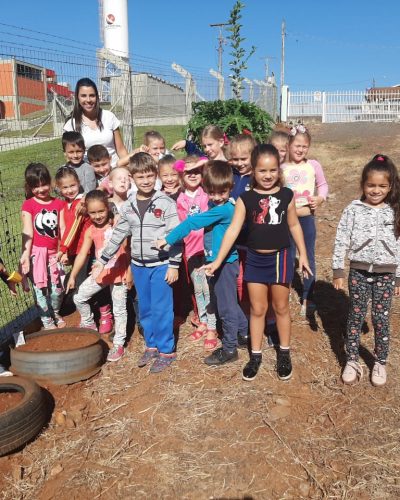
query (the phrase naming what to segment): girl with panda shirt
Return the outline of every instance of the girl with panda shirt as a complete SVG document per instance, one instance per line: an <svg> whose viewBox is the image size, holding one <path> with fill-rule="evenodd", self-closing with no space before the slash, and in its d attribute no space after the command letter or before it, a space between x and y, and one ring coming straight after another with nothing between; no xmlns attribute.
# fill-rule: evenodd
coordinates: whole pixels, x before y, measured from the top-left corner
<svg viewBox="0 0 400 500"><path fill-rule="evenodd" d="M60 225L60 214L65 205L64 201L54 198L50 195L51 189L51 177L47 167L40 163L32 163L25 169L25 183L26 199L22 206L22 253L20 261L22 273L30 278L33 286L36 302L44 328L49 329L57 327L61 328L65 326L65 322L59 313L63 295L63 291L57 257L60 233L64 230Z"/></svg>

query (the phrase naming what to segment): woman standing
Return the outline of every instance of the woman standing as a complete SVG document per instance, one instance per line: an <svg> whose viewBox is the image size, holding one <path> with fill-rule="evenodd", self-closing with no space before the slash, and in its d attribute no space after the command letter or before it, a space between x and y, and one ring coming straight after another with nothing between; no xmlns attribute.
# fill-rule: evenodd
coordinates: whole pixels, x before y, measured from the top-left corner
<svg viewBox="0 0 400 500"><path fill-rule="evenodd" d="M95 83L90 78L82 78L77 82L75 90L75 101L74 108L69 119L64 126L64 131L76 131L82 134L85 142L86 151L93 145L101 144L106 147L110 155L112 166L115 166L118 159L128 154L123 142L120 131L120 122L112 112L107 110L102 110L100 106L98 90Z"/></svg>

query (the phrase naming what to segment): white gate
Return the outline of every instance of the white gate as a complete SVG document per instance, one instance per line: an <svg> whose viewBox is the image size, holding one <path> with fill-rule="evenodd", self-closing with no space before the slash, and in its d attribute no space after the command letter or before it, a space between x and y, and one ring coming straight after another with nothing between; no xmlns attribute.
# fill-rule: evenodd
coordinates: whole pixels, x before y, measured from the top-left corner
<svg viewBox="0 0 400 500"><path fill-rule="evenodd" d="M287 120L291 120L302 119L308 117L320 117L323 123L348 122L356 122L363 121L372 122L383 121L387 122L394 121L400 121L400 87L393 87L391 88L373 88L363 91L346 91L324 92L318 91L296 92L287 91Z"/></svg>

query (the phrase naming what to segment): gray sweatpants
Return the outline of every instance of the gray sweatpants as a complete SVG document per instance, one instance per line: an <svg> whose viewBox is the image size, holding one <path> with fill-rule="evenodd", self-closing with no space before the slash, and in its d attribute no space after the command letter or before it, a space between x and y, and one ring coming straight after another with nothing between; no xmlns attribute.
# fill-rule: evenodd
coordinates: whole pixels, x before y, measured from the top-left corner
<svg viewBox="0 0 400 500"><path fill-rule="evenodd" d="M110 285L112 301L112 308L114 316L115 326L115 335L113 341L113 345L124 345L126 336L127 318L127 289L126 284L122 283ZM98 284L90 275L80 286L77 293L74 297L74 301L81 316L81 322L82 326L88 325L92 324L94 320L92 312L88 302L93 296L108 285L104 285Z"/></svg>

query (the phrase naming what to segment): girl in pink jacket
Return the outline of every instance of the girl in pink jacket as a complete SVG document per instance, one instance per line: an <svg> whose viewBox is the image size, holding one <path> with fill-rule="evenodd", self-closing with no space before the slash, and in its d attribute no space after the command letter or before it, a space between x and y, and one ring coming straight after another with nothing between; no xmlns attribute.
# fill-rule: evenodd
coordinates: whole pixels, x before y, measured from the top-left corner
<svg viewBox="0 0 400 500"><path fill-rule="evenodd" d="M186 269L193 285L195 298L197 306L199 319L199 325L190 336L191 341L198 341L204 338L204 346L206 350L214 350L218 345L218 340L216 328L216 318L210 300L210 291L208 282L204 270L199 270L205 262L204 257L204 230L201 229L196 231L192 231L184 240L185 246L184 257L187 264ZM177 211L180 222L191 216L208 210L208 196L201 187L202 177L202 161L195 157L187 157L184 161L180 160L179 163L184 163L183 170L183 190L178 197L177 202Z"/></svg>

